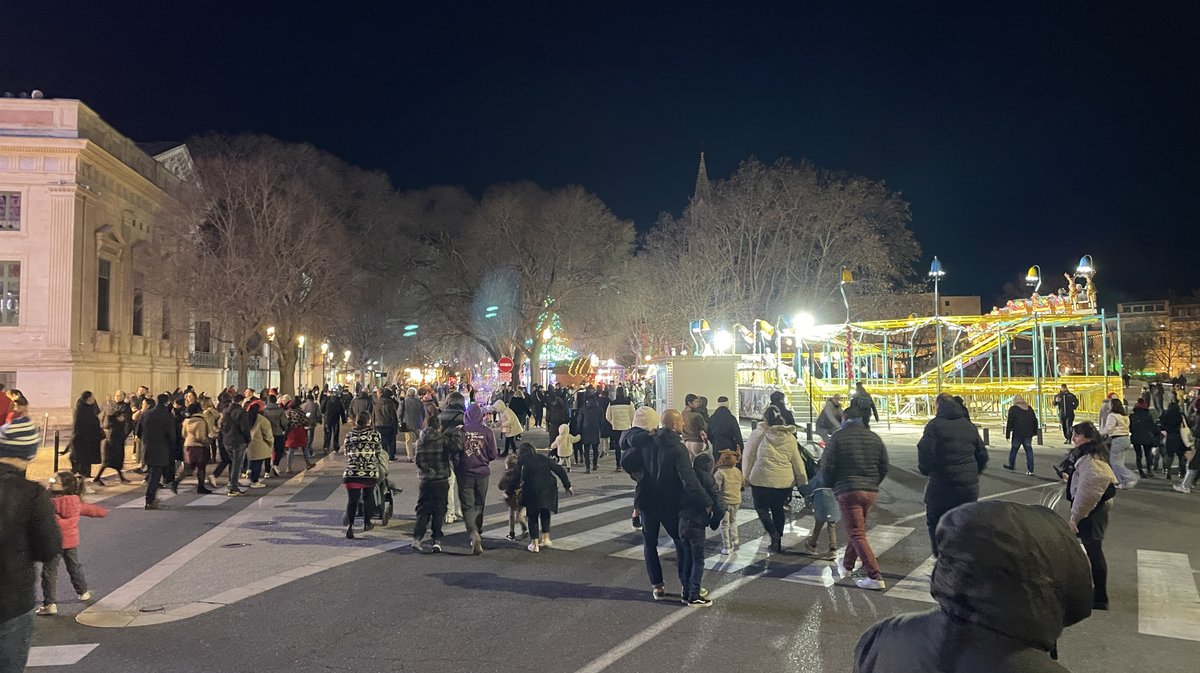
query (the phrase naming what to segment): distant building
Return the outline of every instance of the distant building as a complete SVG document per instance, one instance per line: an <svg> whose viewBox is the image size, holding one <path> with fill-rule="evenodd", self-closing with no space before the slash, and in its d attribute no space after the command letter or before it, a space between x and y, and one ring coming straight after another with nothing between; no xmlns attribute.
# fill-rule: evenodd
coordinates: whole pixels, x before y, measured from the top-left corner
<svg viewBox="0 0 1200 673"><path fill-rule="evenodd" d="M1200 301L1191 298L1183 300L1162 299L1118 304L1125 360L1131 372L1145 376L1162 373L1171 376L1195 374L1200 363Z"/></svg>
<svg viewBox="0 0 1200 673"><path fill-rule="evenodd" d="M142 384L157 392L187 385L215 393L224 381L224 359L208 323L191 320L184 306L173 312L153 290L150 245L157 215L168 199L167 190L191 173L191 160L186 147L176 142L141 147L118 132L79 100L4 98L0 100L0 382L25 392L36 416L49 411L59 422L83 390L91 390L101 402L117 388L128 390Z"/></svg>

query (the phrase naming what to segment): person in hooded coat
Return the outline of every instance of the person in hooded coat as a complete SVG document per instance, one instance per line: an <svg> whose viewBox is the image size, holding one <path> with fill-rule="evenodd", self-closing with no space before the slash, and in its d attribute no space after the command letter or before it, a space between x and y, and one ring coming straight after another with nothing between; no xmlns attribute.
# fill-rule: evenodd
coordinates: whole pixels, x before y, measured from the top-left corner
<svg viewBox="0 0 1200 673"><path fill-rule="evenodd" d="M1008 411L1005 432L1006 439L1011 439L1011 447L1008 461L1003 467L1008 470L1014 470L1018 449L1024 448L1027 466L1026 475L1034 475L1034 461L1032 445L1032 439L1037 435L1038 427L1038 420L1036 414L1022 396L1016 395L1013 399L1013 404Z"/></svg>
<svg viewBox="0 0 1200 673"><path fill-rule="evenodd" d="M795 427L786 423L785 419L774 406L769 406L764 413L764 422L759 424L747 440L743 464L746 483L750 484L753 503L759 519L770 538L770 551L782 553L782 536L785 524L785 507L792 495L793 487L807 485L808 478L795 435Z"/></svg>
<svg viewBox="0 0 1200 673"><path fill-rule="evenodd" d="M1142 478L1153 478L1153 471L1155 467L1155 455L1154 448L1159 442L1159 430L1149 410L1149 405L1143 400L1139 399L1132 410L1129 419L1129 425L1132 443L1135 450L1136 464L1137 471Z"/></svg>
<svg viewBox="0 0 1200 673"><path fill-rule="evenodd" d="M927 525L934 557L939 553L936 532L939 520L944 514L955 507L978 499L979 475L985 468L988 456L977 429L966 416L964 410L946 393L936 396L936 417L928 422L918 443L918 468L921 474L930 477L924 492Z"/></svg>
<svg viewBox="0 0 1200 673"><path fill-rule="evenodd" d="M715 461L722 451L729 450L740 456L745 444L743 438L741 427L729 408L730 404L728 397L722 396L717 398L717 407L708 420L708 436Z"/></svg>
<svg viewBox="0 0 1200 673"><path fill-rule="evenodd" d="M84 391L75 406L71 457L75 474L84 479L91 478L92 466L101 462L101 445L105 438L99 416L99 408L91 391ZM100 481L93 479L93 484L104 485Z"/></svg>
<svg viewBox="0 0 1200 673"><path fill-rule="evenodd" d="M526 442L520 445L517 450L519 473L518 489L521 493L521 502L525 507L531 541L527 548L530 552L538 553L544 547L553 547L550 537L551 514L558 512L558 481L569 496L573 494L570 478L565 469L545 456L538 454L532 445Z"/></svg>
<svg viewBox="0 0 1200 673"><path fill-rule="evenodd" d="M583 455L586 473L590 473L594 469L598 469L598 464L602 431L603 412L595 396L588 396L579 414L579 431L581 438Z"/></svg>
<svg viewBox="0 0 1200 673"><path fill-rule="evenodd" d="M1171 478L1173 461L1177 456L1179 461L1179 475L1183 477L1186 464L1186 453L1189 448L1183 440L1181 432L1185 421L1178 402L1171 402L1164 413L1160 417L1158 423L1159 427L1165 434L1163 450L1161 455L1166 478Z"/></svg>
<svg viewBox="0 0 1200 673"><path fill-rule="evenodd" d="M1068 670L1051 659L1063 629L1091 615L1092 594L1088 561L1065 522L1048 508L996 500L965 504L946 513L937 527L937 544L941 551L931 576L930 592L939 607L927 611L886 617L866 630L854 650L853 673L1062 673Z"/></svg>

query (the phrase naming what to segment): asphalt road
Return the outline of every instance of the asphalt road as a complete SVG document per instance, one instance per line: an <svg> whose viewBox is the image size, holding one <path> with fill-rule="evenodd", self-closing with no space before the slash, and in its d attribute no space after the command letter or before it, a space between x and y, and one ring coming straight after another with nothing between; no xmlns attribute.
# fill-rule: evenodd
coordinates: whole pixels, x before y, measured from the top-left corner
<svg viewBox="0 0 1200 673"><path fill-rule="evenodd" d="M697 609L651 600L643 563L635 550L641 538L628 524L632 482L607 459L596 474L571 473L577 495L564 499L552 536L564 547L533 554L501 537L507 528L499 493L492 484L485 555L470 557L461 523L449 528L444 554L417 554L407 545L416 490L410 464L394 465L399 519L352 542L341 537L340 461L330 457L318 470L241 498L204 500L183 491L155 513L121 505L140 502L140 492L114 488L92 497L113 508L106 519L83 521L81 553L96 601L84 611L60 572L60 616L38 619L35 659L63 661L84 655L62 670L133 673L143 671L419 671L642 672L671 667L680 671L846 671L859 633L882 616L934 607L921 596L921 569L929 555L912 437L900 434L888 437L893 468L869 524L890 591L870 593L831 579L831 564L794 553L767 555L760 527L747 510L740 530L744 552L721 560L719 534L710 534L706 550L715 563L703 582L716 598L712 609ZM1200 654L1200 609L1192 566L1200 556L1194 524L1200 517L1200 496L1176 495L1162 479L1146 481L1118 497L1105 547L1109 558L1111 608L1068 630L1060 642L1061 662L1072 670L1187 670ZM1039 476L1028 477L999 469L1006 455L993 450L980 495L1050 505L1060 491L1048 469L1064 450L1054 445L1039 451ZM1148 602L1156 585L1138 551L1187 555L1166 599ZM1153 616L1181 623L1184 637L1146 634L1165 630ZM784 546L797 546L807 519L798 515ZM663 557L668 586L677 588L673 555Z"/></svg>

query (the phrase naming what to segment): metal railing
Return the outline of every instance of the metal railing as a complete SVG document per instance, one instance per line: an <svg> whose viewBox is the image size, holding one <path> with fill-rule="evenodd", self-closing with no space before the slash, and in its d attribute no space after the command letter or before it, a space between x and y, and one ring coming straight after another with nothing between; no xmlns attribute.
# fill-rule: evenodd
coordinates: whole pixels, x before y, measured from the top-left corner
<svg viewBox="0 0 1200 673"><path fill-rule="evenodd" d="M193 367L204 368L219 369L223 367L220 354L214 353L190 352L188 358L189 365Z"/></svg>

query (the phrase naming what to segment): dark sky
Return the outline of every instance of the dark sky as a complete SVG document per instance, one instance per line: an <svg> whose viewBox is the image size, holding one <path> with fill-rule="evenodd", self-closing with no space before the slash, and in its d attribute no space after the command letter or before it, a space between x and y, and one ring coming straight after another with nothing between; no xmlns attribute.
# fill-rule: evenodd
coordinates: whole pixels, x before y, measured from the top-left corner
<svg viewBox="0 0 1200 673"><path fill-rule="evenodd" d="M944 292L982 294L986 305L1035 262L1056 278L1086 252L1095 256L1102 301L1153 296L1199 286L1191 269L1200 238L1196 215L1200 202L1200 3L1000 2L996 3L834 2L632 2L242 2L142 3L129 11L95 3L12 1L4 9L0 90L44 89L48 96L81 98L125 134L140 140L177 139L208 130L261 132L317 145L363 167L384 169L402 189L451 182L478 193L491 182L528 178L551 186L578 182L600 195L616 213L646 229L663 210L679 212L690 194L700 149L704 148L712 177L726 177L745 157L792 157L886 181L912 202L913 226L925 252L920 272L937 253L947 269Z"/></svg>

